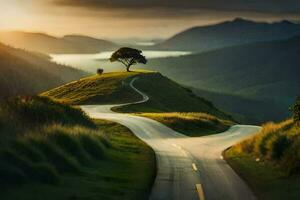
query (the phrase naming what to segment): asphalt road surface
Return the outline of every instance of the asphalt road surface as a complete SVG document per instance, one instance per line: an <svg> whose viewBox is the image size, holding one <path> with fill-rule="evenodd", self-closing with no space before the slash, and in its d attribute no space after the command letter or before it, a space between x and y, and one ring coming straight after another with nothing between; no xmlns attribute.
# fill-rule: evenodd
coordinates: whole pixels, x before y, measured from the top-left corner
<svg viewBox="0 0 300 200"><path fill-rule="evenodd" d="M238 125L232 127L226 132L214 135L201 137L188 137L169 128L158 122L148 118L112 112L110 108L121 105L87 105L81 107L89 116L94 118L105 119L119 123L127 127L138 137L152 147L156 154L157 162L157 175L150 197L151 200L200 200L252 200L256 197L245 183L230 167L222 158L222 152L233 144L254 134L261 129L258 126ZM149 100L147 95L143 93L133 86L134 81L138 78L134 78L129 85L144 98L140 101L132 104L142 103ZM120 104L124 106L129 104Z"/></svg>

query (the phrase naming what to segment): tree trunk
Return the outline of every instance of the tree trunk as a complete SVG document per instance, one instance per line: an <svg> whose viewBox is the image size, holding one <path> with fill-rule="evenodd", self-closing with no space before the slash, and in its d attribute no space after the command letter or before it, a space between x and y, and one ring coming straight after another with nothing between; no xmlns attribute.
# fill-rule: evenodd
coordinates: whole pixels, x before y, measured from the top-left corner
<svg viewBox="0 0 300 200"><path fill-rule="evenodd" d="M132 65L127 65L126 68L127 72L130 72L130 66Z"/></svg>

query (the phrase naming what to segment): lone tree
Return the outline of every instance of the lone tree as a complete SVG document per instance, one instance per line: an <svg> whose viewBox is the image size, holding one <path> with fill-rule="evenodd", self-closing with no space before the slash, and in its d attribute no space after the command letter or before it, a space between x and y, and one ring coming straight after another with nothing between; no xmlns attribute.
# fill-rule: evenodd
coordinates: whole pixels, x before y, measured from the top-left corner
<svg viewBox="0 0 300 200"><path fill-rule="evenodd" d="M142 51L140 50L127 47L123 47L119 49L112 54L110 60L112 62L118 61L125 65L127 72L130 72L130 68L132 65L140 63L145 64L147 63L147 59L142 55Z"/></svg>
<svg viewBox="0 0 300 200"><path fill-rule="evenodd" d="M293 113L293 117L295 122L299 122L300 120L300 97L298 97L295 104L291 107L291 109Z"/></svg>

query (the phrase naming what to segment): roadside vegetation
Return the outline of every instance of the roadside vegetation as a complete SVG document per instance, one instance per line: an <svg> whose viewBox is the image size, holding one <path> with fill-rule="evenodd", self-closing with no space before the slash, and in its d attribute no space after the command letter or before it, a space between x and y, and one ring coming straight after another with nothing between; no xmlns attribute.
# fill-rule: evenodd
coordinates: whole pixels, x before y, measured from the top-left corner
<svg viewBox="0 0 300 200"><path fill-rule="evenodd" d="M89 118L80 110L67 105L52 101L45 97L17 97L9 100L0 105L0 111L0 199L72 199L147 199L155 174L155 159L153 151L145 144L137 138L126 128L117 124L101 120L94 121Z"/></svg>
<svg viewBox="0 0 300 200"><path fill-rule="evenodd" d="M270 199L274 200L285 199L298 199L300 194L300 124L298 116L299 116L299 100L294 107L294 118L277 124L271 122L264 125L261 131L256 135L234 146L225 152L225 156L228 161L239 174L247 180L250 185L254 190L260 199Z"/></svg>
<svg viewBox="0 0 300 200"><path fill-rule="evenodd" d="M178 132L183 133L189 136L201 136L206 135L213 134L226 131L234 122L227 120L223 120L211 115L203 113L183 112L184 113L174 112L169 113L140 113L136 115L153 119L162 123L169 127Z"/></svg>

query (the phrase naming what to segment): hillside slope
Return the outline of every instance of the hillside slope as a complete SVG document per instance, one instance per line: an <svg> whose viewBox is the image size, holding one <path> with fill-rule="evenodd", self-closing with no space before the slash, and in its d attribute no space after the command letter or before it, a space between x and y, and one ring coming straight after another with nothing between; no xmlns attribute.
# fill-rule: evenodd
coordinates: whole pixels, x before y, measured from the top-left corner
<svg viewBox="0 0 300 200"><path fill-rule="evenodd" d="M164 74L180 82L195 88L222 93L232 94L252 99L267 100L280 107L281 110L286 109L285 113L276 114L284 118L288 116L288 107L295 99L299 94L300 83L298 74L300 73L300 59L299 55L300 51L300 36L289 39L280 41L264 42L226 48L205 53L179 57L175 58L157 59L150 60L149 65L145 67L152 70L159 70Z"/></svg>
<svg viewBox="0 0 300 200"><path fill-rule="evenodd" d="M139 78L134 83L136 87L147 94L150 98L148 102L138 105L125 106L115 109L122 112L202 112L225 118L231 118L224 113L216 108L208 101L195 95L192 91L183 87L180 85L156 72L132 72L128 73L124 72L116 72L114 73L106 73L100 76L94 76L82 79L65 85L43 93L41 95L50 97L56 100L66 102L72 104L105 104L133 102L141 99L140 95L135 92L128 85L133 76L138 76Z"/></svg>
<svg viewBox="0 0 300 200"><path fill-rule="evenodd" d="M61 86L45 92L40 95L50 97L57 101L75 105L86 104L116 104L120 103L133 102L139 100L140 96L125 84L132 77L140 73L135 72L129 73L116 72L114 73L105 73L100 76L96 75L84 78Z"/></svg>
<svg viewBox="0 0 300 200"><path fill-rule="evenodd" d="M27 50L40 52L48 54L49 53L63 53L67 54L71 53L75 54L76 53L97 53L101 51L110 50L116 49L117 45L111 42L86 36L74 35L68 35L60 38L41 33L19 32L0 32L0 41L4 43L12 46L18 48L22 48Z"/></svg>
<svg viewBox="0 0 300 200"><path fill-rule="evenodd" d="M155 158L153 150L143 142L133 135L129 129L121 125L103 120L91 120L81 109L52 101L45 97L29 96L23 96L4 101L0 105L0 199L7 200L30 200L34 199L41 200L92 199L148 199L150 190L155 177Z"/></svg>
<svg viewBox="0 0 300 200"><path fill-rule="evenodd" d="M182 50L194 51L201 52L220 48L224 47L237 45L255 42L260 41L267 41L283 39L294 36L300 33L300 25L288 21L284 21L273 23L258 22L237 18L236 20L223 22L218 24L200 27L194 27L177 34L169 39L157 45L156 47L161 49Z"/></svg>
<svg viewBox="0 0 300 200"><path fill-rule="evenodd" d="M76 69L71 68L66 66L58 65L49 61L47 56L40 54L27 52L23 50L11 48L0 43L0 99L11 96L29 94L36 94L49 89L65 83L82 77L86 75L86 73Z"/></svg>

